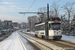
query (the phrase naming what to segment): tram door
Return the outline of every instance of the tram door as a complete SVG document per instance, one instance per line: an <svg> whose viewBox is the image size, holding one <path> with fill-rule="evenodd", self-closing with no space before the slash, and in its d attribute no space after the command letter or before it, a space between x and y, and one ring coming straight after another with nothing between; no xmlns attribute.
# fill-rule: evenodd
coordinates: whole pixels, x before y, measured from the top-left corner
<svg viewBox="0 0 75 50"><path fill-rule="evenodd" d="M48 25L48 21L45 21L45 38L48 39L49 39L49 32Z"/></svg>

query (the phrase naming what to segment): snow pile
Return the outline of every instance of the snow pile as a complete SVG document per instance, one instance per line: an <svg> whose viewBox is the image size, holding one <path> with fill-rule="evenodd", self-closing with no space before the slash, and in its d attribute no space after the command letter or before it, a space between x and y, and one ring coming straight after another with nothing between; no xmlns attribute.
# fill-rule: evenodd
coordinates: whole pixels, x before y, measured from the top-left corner
<svg viewBox="0 0 75 50"><path fill-rule="evenodd" d="M20 42L18 33L16 32L13 33L6 39L1 42L0 43L0 50L23 50L23 48Z"/></svg>
<svg viewBox="0 0 75 50"><path fill-rule="evenodd" d="M60 40L71 41L75 42L75 36L70 36L62 35L62 39Z"/></svg>

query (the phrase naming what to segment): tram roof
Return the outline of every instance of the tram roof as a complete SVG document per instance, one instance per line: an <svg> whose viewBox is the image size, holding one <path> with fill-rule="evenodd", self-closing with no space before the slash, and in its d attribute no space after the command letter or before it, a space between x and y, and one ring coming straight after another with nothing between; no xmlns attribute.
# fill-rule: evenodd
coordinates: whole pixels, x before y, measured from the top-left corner
<svg viewBox="0 0 75 50"><path fill-rule="evenodd" d="M46 22L38 22L40 23L35 23L35 25L37 24L41 24Z"/></svg>
<svg viewBox="0 0 75 50"><path fill-rule="evenodd" d="M52 21L57 21L55 20L60 21L62 20L58 17L51 17L47 20Z"/></svg>
<svg viewBox="0 0 75 50"><path fill-rule="evenodd" d="M46 21L60 21L62 20L58 17L51 17ZM38 22L40 23L35 23L35 25L38 24L43 23L45 22Z"/></svg>

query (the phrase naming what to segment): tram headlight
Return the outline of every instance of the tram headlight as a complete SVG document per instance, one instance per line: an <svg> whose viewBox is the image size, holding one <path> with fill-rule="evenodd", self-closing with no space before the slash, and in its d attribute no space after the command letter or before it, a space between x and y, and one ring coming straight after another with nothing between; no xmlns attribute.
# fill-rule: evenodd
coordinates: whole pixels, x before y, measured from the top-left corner
<svg viewBox="0 0 75 50"><path fill-rule="evenodd" d="M56 31L53 32L56 33Z"/></svg>

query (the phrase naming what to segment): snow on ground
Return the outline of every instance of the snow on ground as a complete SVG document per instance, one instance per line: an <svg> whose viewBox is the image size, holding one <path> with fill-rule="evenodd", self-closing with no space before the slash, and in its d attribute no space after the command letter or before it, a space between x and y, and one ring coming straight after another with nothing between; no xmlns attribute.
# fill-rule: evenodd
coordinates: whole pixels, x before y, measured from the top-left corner
<svg viewBox="0 0 75 50"><path fill-rule="evenodd" d="M31 32L22 31L24 32L32 34L35 34L35 32L29 31Z"/></svg>
<svg viewBox="0 0 75 50"><path fill-rule="evenodd" d="M35 34L35 32L27 32L25 33Z"/></svg>
<svg viewBox="0 0 75 50"><path fill-rule="evenodd" d="M70 36L62 35L62 39L61 40L69 41L74 42L75 42L75 36Z"/></svg>
<svg viewBox="0 0 75 50"><path fill-rule="evenodd" d="M23 32L26 32L24 29Z"/></svg>
<svg viewBox="0 0 75 50"><path fill-rule="evenodd" d="M20 42L18 33L16 32L13 33L7 38L1 42L0 43L0 50L23 50L23 48Z"/></svg>
<svg viewBox="0 0 75 50"><path fill-rule="evenodd" d="M28 32L26 30L22 30L22 32L33 34L34 34L36 33L32 31Z"/></svg>
<svg viewBox="0 0 75 50"><path fill-rule="evenodd" d="M32 43L28 43L30 42L25 39L20 35L19 36L21 39L26 49L27 50L34 50L37 49L30 44ZM21 33L20 31L19 33Z"/></svg>

